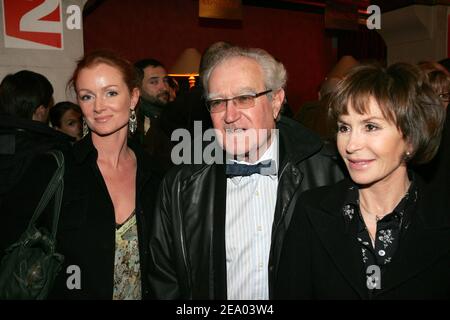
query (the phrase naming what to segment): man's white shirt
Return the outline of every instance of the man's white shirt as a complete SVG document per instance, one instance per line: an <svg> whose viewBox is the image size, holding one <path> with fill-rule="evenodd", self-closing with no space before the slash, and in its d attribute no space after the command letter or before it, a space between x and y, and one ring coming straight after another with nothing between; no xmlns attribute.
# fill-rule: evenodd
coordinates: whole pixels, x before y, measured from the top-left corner
<svg viewBox="0 0 450 320"><path fill-rule="evenodd" d="M226 249L227 285L227 298L231 300L265 300L269 298L268 279L268 264L271 242L271 234L277 196L278 176L274 175L269 176L257 174L227 178L226 209L225 243ZM274 160L278 171L278 136L273 133L271 145L257 162L261 162L265 160Z"/></svg>

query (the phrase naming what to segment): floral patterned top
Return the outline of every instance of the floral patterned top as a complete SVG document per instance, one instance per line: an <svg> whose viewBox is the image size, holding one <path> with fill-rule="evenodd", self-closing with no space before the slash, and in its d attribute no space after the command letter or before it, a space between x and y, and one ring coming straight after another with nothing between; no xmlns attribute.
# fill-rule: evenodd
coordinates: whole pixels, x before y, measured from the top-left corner
<svg viewBox="0 0 450 320"><path fill-rule="evenodd" d="M377 221L376 235L374 241L375 246L373 246L367 229L360 210L358 186L354 185L350 187L347 194L347 198L343 207L342 212L348 228L354 232L361 248L361 256L366 272L370 266L378 266L383 274L383 266L391 262L398 247L400 239L409 226L411 211L415 206L418 194L417 185L412 178L410 187L405 195L393 211ZM367 280L371 282L370 276L366 274Z"/></svg>
<svg viewBox="0 0 450 320"><path fill-rule="evenodd" d="M140 266L138 242L138 237L136 215L133 213L126 222L116 227L116 243L115 256L114 281L113 300L139 300L142 298L141 289L141 281Z"/></svg>

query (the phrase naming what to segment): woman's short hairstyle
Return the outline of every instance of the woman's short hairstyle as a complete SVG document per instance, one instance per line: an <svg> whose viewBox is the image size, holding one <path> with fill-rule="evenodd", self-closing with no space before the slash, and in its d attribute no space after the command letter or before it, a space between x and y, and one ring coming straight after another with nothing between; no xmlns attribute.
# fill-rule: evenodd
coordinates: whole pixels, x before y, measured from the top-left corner
<svg viewBox="0 0 450 320"><path fill-rule="evenodd" d="M130 62L116 53L111 51L105 50L97 50L87 54L77 62L77 65L70 80L69 81L68 86L73 88L77 91L76 83L79 75L79 73L82 69L89 68L93 67L101 63L103 63L115 68L120 72L130 92L134 89L140 87L140 82L139 77L135 68Z"/></svg>
<svg viewBox="0 0 450 320"><path fill-rule="evenodd" d="M348 114L349 106L358 113L363 115L369 111L369 102L371 97L377 102L385 119L396 125L406 142L411 143L413 151L404 159L412 164L421 164L430 161L436 153L440 142L442 129L445 117L445 110L424 75L417 66L404 63L396 63L387 68L375 65L365 65L357 67L349 73L347 77L339 83L335 92L331 97L329 103L329 119L335 125L341 115Z"/></svg>
<svg viewBox="0 0 450 320"><path fill-rule="evenodd" d="M282 63L278 61L265 50L256 48L243 48L235 46L224 46L223 48L215 51L214 52L205 63L203 72L201 75L205 92L208 92L208 83L211 75L216 66L225 61L237 57L244 57L255 60L258 63L262 70L264 78L264 82L266 89L276 90L285 87L287 79L287 73L285 68Z"/></svg>
<svg viewBox="0 0 450 320"><path fill-rule="evenodd" d="M76 104L69 101L63 101L56 104L52 107L50 109L49 115L50 121L52 126L60 128L61 126L61 120L63 116L67 111L72 110L73 110L81 115L82 115L82 111L80 107Z"/></svg>

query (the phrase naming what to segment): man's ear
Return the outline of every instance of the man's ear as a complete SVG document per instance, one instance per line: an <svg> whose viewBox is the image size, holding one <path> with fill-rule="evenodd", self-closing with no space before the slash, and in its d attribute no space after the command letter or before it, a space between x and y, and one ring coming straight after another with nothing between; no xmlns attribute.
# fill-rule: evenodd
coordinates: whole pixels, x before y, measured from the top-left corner
<svg viewBox="0 0 450 320"><path fill-rule="evenodd" d="M40 122L47 123L48 119L49 108L47 108L43 105L39 105L41 106L37 107L32 116L32 120L38 121Z"/></svg>
<svg viewBox="0 0 450 320"><path fill-rule="evenodd" d="M272 107L273 117L275 120L278 119L280 113L285 97L285 92L283 88L279 88L281 89L276 90L276 92L272 93Z"/></svg>

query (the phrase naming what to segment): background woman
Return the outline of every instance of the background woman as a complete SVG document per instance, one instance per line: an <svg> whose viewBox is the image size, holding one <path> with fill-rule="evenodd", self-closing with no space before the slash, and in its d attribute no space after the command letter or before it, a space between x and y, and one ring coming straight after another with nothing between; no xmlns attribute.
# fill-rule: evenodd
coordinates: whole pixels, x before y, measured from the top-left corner
<svg viewBox="0 0 450 320"><path fill-rule="evenodd" d="M64 101L56 104L52 107L50 109L49 115L51 124L56 130L64 133L74 138L78 141L82 138L82 112L79 106L69 101Z"/></svg>

